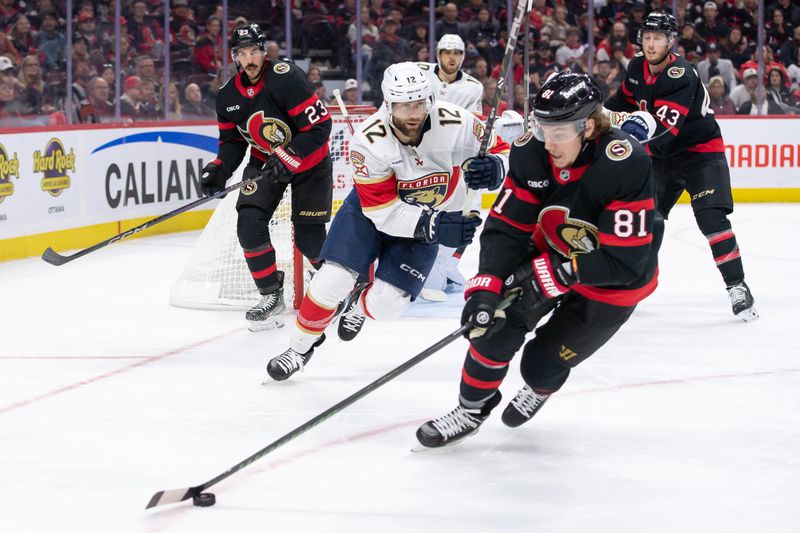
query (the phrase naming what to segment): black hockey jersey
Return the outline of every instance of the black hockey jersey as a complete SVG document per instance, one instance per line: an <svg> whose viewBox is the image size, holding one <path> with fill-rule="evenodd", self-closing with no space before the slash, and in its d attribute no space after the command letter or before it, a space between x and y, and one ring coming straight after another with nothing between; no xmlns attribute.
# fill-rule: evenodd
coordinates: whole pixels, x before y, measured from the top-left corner
<svg viewBox="0 0 800 533"><path fill-rule="evenodd" d="M261 161L265 161L276 145L290 148L303 160L296 172L303 172L314 167L327 156L329 151L328 142L332 125L328 111L324 103L319 100L302 69L289 62L275 62L267 61L261 79L252 86L246 73L242 72L230 79L219 91L216 102L219 131L219 149L217 162L227 175L231 175L241 162L249 143L251 156Z"/></svg>
<svg viewBox="0 0 800 533"><path fill-rule="evenodd" d="M657 284L657 246L654 242L654 185L649 157L641 145L623 132L614 131L589 142L573 166L567 169L556 169L543 144L528 133L514 142L510 154L510 169L502 188L490 212L480 240L481 244L479 273L505 279L534 253L542 253L550 247L565 257L574 257L578 281L570 288L590 299L614 305L632 306L653 292ZM663 224L656 228L658 244Z"/></svg>
<svg viewBox="0 0 800 533"><path fill-rule="evenodd" d="M640 51L631 60L619 90L605 102L605 108L614 111L630 111L642 110L651 113L656 120L657 128L654 137L669 129L669 132L647 144L648 149L654 157L665 159L687 151L704 152L724 152L724 147L719 127L709 106L710 98L693 65L683 58L671 53L669 63L655 76L651 75L644 55Z"/></svg>

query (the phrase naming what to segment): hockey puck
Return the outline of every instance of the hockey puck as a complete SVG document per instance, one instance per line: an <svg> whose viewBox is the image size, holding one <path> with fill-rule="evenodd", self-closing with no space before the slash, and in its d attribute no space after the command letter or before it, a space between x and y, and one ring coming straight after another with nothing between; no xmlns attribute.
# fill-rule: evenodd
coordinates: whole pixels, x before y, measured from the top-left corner
<svg viewBox="0 0 800 533"><path fill-rule="evenodd" d="M212 506L216 503L215 495L212 493L198 493L193 496L193 502L195 506L203 507L207 507Z"/></svg>

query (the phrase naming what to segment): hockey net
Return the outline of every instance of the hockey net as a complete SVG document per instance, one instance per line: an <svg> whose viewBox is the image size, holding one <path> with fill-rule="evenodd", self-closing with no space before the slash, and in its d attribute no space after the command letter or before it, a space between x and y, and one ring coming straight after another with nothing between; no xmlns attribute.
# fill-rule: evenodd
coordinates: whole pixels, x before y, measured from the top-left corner
<svg viewBox="0 0 800 533"><path fill-rule="evenodd" d="M197 241L182 274L170 289L170 303L175 306L199 309L249 309L260 297L246 264L237 236L237 220L236 203L239 192L228 195L220 202ZM269 224L271 241L276 251L278 269L284 271L284 295L287 306L299 306L304 291L305 277L310 267L294 246L291 221L291 187L289 187ZM349 155L349 142L351 134L344 118L336 106L329 106L333 124L329 143L333 166L333 211L334 215L352 187L352 179ZM375 108L368 106L347 106L350 122L355 127L375 112ZM247 158L228 183L240 181Z"/></svg>

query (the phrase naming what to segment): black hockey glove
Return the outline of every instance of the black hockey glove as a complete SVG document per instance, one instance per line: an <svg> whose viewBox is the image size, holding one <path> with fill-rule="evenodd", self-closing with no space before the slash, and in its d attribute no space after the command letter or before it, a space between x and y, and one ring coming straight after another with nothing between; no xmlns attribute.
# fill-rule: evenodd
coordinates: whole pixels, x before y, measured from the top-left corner
<svg viewBox="0 0 800 533"><path fill-rule="evenodd" d="M536 256L533 260L522 265L505 282L507 288L518 287L523 288L522 300L525 305L530 308L562 295L570 290L570 286L576 282L570 262L563 262L562 258L553 251Z"/></svg>
<svg viewBox="0 0 800 533"><path fill-rule="evenodd" d="M502 282L499 278L488 275L477 275L466 282L465 296L466 300L461 317L461 324L471 326L464 335L467 339L474 339L480 337L487 338L503 329L506 321L505 311L496 309L501 297Z"/></svg>
<svg viewBox="0 0 800 533"><path fill-rule="evenodd" d="M266 161L262 169L266 175L278 182L284 184L288 184L293 180L295 173L302 163L302 159L290 148L284 148L278 145Z"/></svg>
<svg viewBox="0 0 800 533"><path fill-rule="evenodd" d="M421 216L414 233L414 239L425 244L439 244L443 246L455 248L468 245L472 242L477 228L483 221L478 217L469 216L465 217L459 212L440 212L426 209Z"/></svg>
<svg viewBox="0 0 800 533"><path fill-rule="evenodd" d="M467 159L462 165L462 169L464 173L464 180L468 187L472 189L486 189L493 190L497 188L502 184L505 172L502 160L497 155L488 154L484 157L472 157Z"/></svg>
<svg viewBox="0 0 800 533"><path fill-rule="evenodd" d="M200 178L201 191L203 195L208 196L215 194L221 191L225 188L227 180L230 176L225 176L217 160L207 163L202 171Z"/></svg>

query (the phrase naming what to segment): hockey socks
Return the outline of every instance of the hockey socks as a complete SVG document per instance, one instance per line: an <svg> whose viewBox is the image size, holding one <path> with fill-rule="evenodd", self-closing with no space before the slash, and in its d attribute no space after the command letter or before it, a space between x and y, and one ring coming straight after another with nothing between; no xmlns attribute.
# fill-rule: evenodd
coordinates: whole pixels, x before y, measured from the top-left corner
<svg viewBox="0 0 800 533"><path fill-rule="evenodd" d="M277 274L276 256L275 251L270 243L261 248L253 250L245 250L244 255L248 268L260 293L266 294L275 290L279 285Z"/></svg>
<svg viewBox="0 0 800 533"><path fill-rule="evenodd" d="M509 361L500 360L496 357L480 353L472 343L470 345L462 371L462 377L460 387L460 395L462 402L468 405L480 403L499 388L508 371Z"/></svg>

